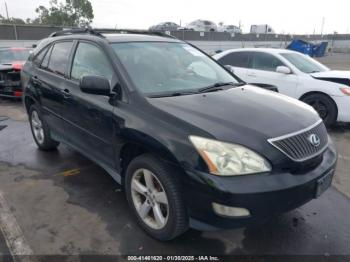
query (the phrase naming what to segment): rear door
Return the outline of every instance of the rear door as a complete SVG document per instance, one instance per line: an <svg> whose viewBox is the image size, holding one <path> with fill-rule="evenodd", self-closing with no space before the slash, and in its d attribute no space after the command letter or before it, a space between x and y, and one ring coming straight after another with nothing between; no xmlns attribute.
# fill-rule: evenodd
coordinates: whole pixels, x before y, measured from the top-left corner
<svg viewBox="0 0 350 262"><path fill-rule="evenodd" d="M64 100L63 115L66 128L66 132L69 143L84 152L95 160L111 167L115 164L114 156L113 137L114 126L113 115L113 100L109 97L84 93L80 90L79 81L85 75L93 75L104 76L110 81L111 87L116 85L117 81L113 68L108 58L102 49L94 43L86 41L81 41L76 43L76 49L72 58L72 62L69 79L64 88L65 95Z"/></svg>
<svg viewBox="0 0 350 262"><path fill-rule="evenodd" d="M64 97L63 96L62 89L64 85L66 72L68 68L69 58L72 49L73 43L72 41L65 41L63 42L57 42L51 45L50 49L47 52L42 62L32 77L33 79L34 85L40 95L40 100L43 112L44 119L54 134L63 138L64 138L64 129L62 119L62 110Z"/></svg>
<svg viewBox="0 0 350 262"><path fill-rule="evenodd" d="M234 74L235 74L244 81L247 82L247 69L249 64L251 53L252 52L241 51L243 52L233 52L226 55L219 59L218 62L223 65L229 65L233 67L234 67Z"/></svg>
<svg viewBox="0 0 350 262"><path fill-rule="evenodd" d="M263 52L252 52L249 68L247 71L247 82L253 84L265 84L272 85L276 87L280 93L293 97L295 98L298 84L298 76L293 73L289 74L285 74L276 72L277 66L286 66L280 59L272 54L267 53Z"/></svg>

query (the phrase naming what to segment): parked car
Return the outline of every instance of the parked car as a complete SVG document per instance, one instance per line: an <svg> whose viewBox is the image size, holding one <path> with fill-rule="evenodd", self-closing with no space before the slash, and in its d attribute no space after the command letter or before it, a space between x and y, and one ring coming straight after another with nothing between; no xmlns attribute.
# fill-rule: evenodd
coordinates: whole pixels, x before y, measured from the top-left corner
<svg viewBox="0 0 350 262"><path fill-rule="evenodd" d="M152 31L175 31L179 29L177 28L181 27L177 24L172 22L162 22L164 23L160 23L156 25L150 27L149 30Z"/></svg>
<svg viewBox="0 0 350 262"><path fill-rule="evenodd" d="M248 48L246 49L240 49L228 50L214 56L221 64L232 66L235 74L248 83L255 84L268 84L276 86L279 92L302 101L314 107L324 121L327 126L333 125L336 121L345 122L350 122L350 71L333 71L315 60L309 57L294 51L280 49Z"/></svg>
<svg viewBox="0 0 350 262"><path fill-rule="evenodd" d="M242 32L241 28L238 27L234 25L222 25L218 27L218 32L224 32L232 34L241 34Z"/></svg>
<svg viewBox="0 0 350 262"><path fill-rule="evenodd" d="M189 30L205 32L210 32L217 31L217 25L213 22L206 20L196 20L188 24L186 28Z"/></svg>
<svg viewBox="0 0 350 262"><path fill-rule="evenodd" d="M127 34L108 33L88 29L59 32L41 42L23 68L22 81L24 88L24 105L28 113L33 137L40 150L55 150L61 141L102 166L124 189L131 209L141 227L154 238L161 240L169 240L185 232L189 227L204 230L239 227L254 223L260 223L273 215L293 209L319 196L330 186L337 159L335 149L319 116L311 107L297 100L245 84L202 51L184 42L168 36L157 36L149 33Z"/></svg>
<svg viewBox="0 0 350 262"><path fill-rule="evenodd" d="M270 26L266 24L261 24L263 25L251 25L250 33L253 34L275 34L275 33L274 29Z"/></svg>
<svg viewBox="0 0 350 262"><path fill-rule="evenodd" d="M31 49L27 48L0 48L0 97L22 97L22 89L20 83L20 72L23 65L27 59L29 55Z"/></svg>

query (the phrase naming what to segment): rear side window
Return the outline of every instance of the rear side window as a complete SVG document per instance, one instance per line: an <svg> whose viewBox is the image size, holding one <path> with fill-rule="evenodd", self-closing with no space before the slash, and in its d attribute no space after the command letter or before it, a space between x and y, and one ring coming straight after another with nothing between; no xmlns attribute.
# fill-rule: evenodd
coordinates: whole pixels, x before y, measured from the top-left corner
<svg viewBox="0 0 350 262"><path fill-rule="evenodd" d="M52 46L50 46L48 51L46 53L41 65L41 69L42 68L46 69L48 66L50 57L52 50Z"/></svg>
<svg viewBox="0 0 350 262"><path fill-rule="evenodd" d="M270 54L259 52L255 52L257 53L254 53L252 61L252 68L254 69L267 71L271 71L275 72L278 66L284 66L284 65L281 60L280 60L276 57Z"/></svg>
<svg viewBox="0 0 350 262"><path fill-rule="evenodd" d="M219 62L223 65L230 65L236 67L248 68L250 56L250 52L233 52L235 53L231 53L219 59Z"/></svg>
<svg viewBox="0 0 350 262"><path fill-rule="evenodd" d="M107 77L106 78L111 81L112 80L113 72L112 68L106 56L101 49L94 45L87 43L80 43L76 51L72 67L71 78L75 80L80 80L81 77L85 75L94 75Z"/></svg>
<svg viewBox="0 0 350 262"><path fill-rule="evenodd" d="M65 75L69 60L69 57L73 43L74 42L61 42L54 44L47 69L50 71L60 75Z"/></svg>
<svg viewBox="0 0 350 262"><path fill-rule="evenodd" d="M40 65L44 58L49 48L50 47L46 47L42 50L41 50L39 54L35 56L34 60L33 58L33 63L37 65Z"/></svg>

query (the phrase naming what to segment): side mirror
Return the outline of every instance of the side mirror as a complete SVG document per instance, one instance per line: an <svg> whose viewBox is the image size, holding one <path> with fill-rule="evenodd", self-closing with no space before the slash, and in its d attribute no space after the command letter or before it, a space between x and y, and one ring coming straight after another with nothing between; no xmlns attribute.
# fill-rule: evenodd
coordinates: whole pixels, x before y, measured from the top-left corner
<svg viewBox="0 0 350 262"><path fill-rule="evenodd" d="M100 76L90 75L86 75L81 78L80 83L80 88L82 92L90 94L109 96L111 95L110 84L108 79L104 77Z"/></svg>
<svg viewBox="0 0 350 262"><path fill-rule="evenodd" d="M291 72L290 68L289 68L285 66L279 66L276 68L276 72L278 73L285 74L291 74Z"/></svg>
<svg viewBox="0 0 350 262"><path fill-rule="evenodd" d="M232 73L234 73L234 67L230 65L225 65L224 67Z"/></svg>

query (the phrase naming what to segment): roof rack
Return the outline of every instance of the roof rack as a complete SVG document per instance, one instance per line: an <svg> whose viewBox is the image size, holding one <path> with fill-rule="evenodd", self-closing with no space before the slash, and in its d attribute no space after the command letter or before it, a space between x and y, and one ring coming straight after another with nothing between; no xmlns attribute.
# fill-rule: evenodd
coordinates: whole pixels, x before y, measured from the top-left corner
<svg viewBox="0 0 350 262"><path fill-rule="evenodd" d="M55 37L67 35L78 34L86 34L99 35L100 37L100 34L96 32L91 28L87 27L89 28L78 28L66 29L58 31L52 33L49 37Z"/></svg>
<svg viewBox="0 0 350 262"><path fill-rule="evenodd" d="M162 32L156 31L143 30L131 29L93 29L90 27L86 27L88 28L77 28L67 29L59 31L57 31L51 34L50 37L55 37L68 35L79 34L89 34L105 38L102 34L143 34L159 36L173 38L177 38L173 36Z"/></svg>

